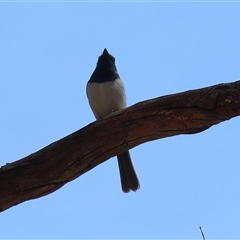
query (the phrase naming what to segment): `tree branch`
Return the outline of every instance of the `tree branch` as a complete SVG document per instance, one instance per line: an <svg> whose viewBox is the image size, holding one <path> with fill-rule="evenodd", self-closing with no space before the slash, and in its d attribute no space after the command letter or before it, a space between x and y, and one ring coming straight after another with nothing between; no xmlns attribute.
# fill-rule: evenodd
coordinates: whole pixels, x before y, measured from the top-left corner
<svg viewBox="0 0 240 240"><path fill-rule="evenodd" d="M216 85L208 87L165 96L138 103L130 107L112 114L107 118L94 122L83 128L63 138L28 156L10 164L0 167L0 212L15 205L27 200L37 198L53 192L68 182L76 178L95 167L99 164L116 155L145 142L166 137L182 134L196 133L204 130L214 125L231 118L240 115L240 81L236 82Z"/></svg>

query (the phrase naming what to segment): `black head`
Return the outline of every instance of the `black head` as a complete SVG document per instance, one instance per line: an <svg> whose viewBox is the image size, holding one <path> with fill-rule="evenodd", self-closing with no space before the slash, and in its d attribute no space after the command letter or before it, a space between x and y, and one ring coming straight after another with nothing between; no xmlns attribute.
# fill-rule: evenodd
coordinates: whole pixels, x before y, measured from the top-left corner
<svg viewBox="0 0 240 240"><path fill-rule="evenodd" d="M90 83L93 82L101 83L109 81L113 81L120 77L118 73L115 64L115 59L112 55L108 53L107 49L105 48L102 54L98 59L97 65L89 81Z"/></svg>

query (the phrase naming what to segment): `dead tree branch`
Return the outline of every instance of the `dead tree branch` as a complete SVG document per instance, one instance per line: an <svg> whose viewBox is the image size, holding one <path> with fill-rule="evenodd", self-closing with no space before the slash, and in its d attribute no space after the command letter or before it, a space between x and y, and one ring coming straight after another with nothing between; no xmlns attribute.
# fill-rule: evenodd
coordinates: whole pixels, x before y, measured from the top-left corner
<svg viewBox="0 0 240 240"><path fill-rule="evenodd" d="M196 133L204 130L216 124L234 117L240 115L240 81L231 83L221 84L208 87L165 96L138 103L124 110L117 112L102 120L94 122L83 128L59 140L30 155L15 162L5 165L0 168L0 212L15 205L27 200L37 198L53 192L68 182L73 180L111 157L116 155L145 142L166 137L182 134Z"/></svg>

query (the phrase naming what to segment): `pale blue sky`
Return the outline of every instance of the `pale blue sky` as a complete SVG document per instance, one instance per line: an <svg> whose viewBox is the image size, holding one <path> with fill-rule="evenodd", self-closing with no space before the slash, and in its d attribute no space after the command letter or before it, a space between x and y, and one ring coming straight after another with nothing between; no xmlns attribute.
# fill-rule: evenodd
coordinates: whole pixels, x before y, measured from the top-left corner
<svg viewBox="0 0 240 240"><path fill-rule="evenodd" d="M240 3L86 3L4 3L0 2L0 109L1 113L0 152L0 165L20 159L81 128L95 120L86 97L86 83L95 67L97 59L105 47L115 56L119 73L125 84L129 105L155 97L240 79ZM141 189L135 193L124 194L121 190L116 158L112 158L51 194L41 198L25 202L0 213L0 238L197 238L202 239L199 226L203 228L207 239L216 238L240 238L240 161L239 157L240 141L239 131L240 119L236 118L215 126L199 134L178 136L145 143L131 150L132 158L141 183Z"/></svg>

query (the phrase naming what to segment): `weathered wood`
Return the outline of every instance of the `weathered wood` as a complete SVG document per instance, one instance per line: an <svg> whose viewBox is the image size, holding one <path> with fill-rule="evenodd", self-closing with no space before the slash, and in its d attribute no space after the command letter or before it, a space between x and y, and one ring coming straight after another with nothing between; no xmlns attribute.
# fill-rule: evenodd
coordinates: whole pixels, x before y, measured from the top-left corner
<svg viewBox="0 0 240 240"><path fill-rule="evenodd" d="M208 87L165 96L138 103L124 110L112 114L103 120L97 121L57 141L30 155L15 162L2 166L0 170L0 212L15 205L27 200L40 197L50 193L58 189L68 182L74 179L105 161L111 157L116 155L145 142L161 138L182 134L196 133L205 130L211 126L236 116L240 115L240 81L236 82L216 85Z"/></svg>

